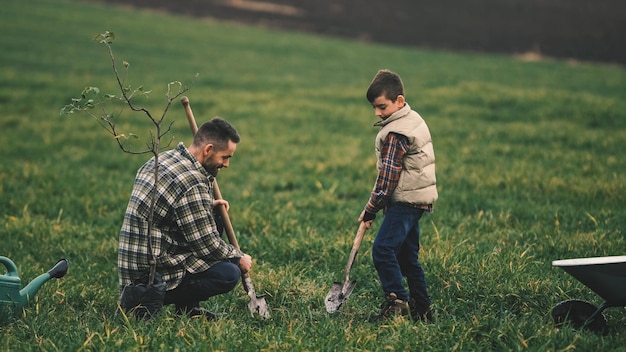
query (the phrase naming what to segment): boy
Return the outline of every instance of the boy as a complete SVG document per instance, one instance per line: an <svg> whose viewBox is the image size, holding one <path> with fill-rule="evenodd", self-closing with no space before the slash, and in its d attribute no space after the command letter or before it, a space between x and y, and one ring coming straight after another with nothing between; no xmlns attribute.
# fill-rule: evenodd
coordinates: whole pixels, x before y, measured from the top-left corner
<svg viewBox="0 0 626 352"><path fill-rule="evenodd" d="M418 258L420 234L419 221L424 212L432 212L434 204L438 197L436 186L434 149L428 127L419 114L411 109L405 100L403 83L398 75L388 70L380 70L373 79L367 91L366 97L381 120L374 125L380 127L375 142L375 150L377 157L378 176L369 200L359 218L369 230L379 210L384 209L384 220L373 243L372 256L385 295L385 299L380 314L374 317L378 320L396 315L410 315L414 320L433 321L424 273ZM407 280L410 296L403 285L403 275Z"/></svg>

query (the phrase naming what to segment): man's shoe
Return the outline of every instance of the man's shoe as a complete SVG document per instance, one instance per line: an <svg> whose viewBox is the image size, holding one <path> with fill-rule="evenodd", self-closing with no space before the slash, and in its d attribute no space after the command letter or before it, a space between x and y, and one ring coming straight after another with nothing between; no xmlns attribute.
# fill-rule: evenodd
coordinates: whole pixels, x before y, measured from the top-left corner
<svg viewBox="0 0 626 352"><path fill-rule="evenodd" d="M216 319L216 315L213 313L207 310L197 307L196 307L187 313L190 318L199 318L203 317L207 320L209 321L214 320Z"/></svg>
<svg viewBox="0 0 626 352"><path fill-rule="evenodd" d="M185 315L190 318L200 318L204 317L207 321L215 320L217 316L213 313L207 310L203 309L199 307L194 307L189 310L185 309L181 309L177 308L176 310L176 314L181 316Z"/></svg>

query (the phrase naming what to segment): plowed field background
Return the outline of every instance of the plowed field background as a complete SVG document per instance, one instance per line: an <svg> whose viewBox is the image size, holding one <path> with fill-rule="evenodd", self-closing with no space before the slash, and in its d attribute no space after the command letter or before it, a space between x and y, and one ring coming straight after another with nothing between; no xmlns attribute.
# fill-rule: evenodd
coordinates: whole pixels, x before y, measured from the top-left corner
<svg viewBox="0 0 626 352"><path fill-rule="evenodd" d="M235 21L261 26L296 30L369 41L434 49L540 55L558 58L626 64L626 3L622 0L449 0L428 1L424 0L392 0L388 1L356 0L192 0L185 1L155 0L89 0L124 4L139 7L144 7L197 17L207 17L228 21Z"/></svg>

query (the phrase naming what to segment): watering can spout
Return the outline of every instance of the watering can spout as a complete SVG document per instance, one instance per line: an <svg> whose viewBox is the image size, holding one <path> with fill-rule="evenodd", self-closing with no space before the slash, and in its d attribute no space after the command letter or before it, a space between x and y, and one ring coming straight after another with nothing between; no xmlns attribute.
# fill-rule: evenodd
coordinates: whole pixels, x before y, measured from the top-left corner
<svg viewBox="0 0 626 352"><path fill-rule="evenodd" d="M11 306L21 308L27 306L40 288L46 282L51 278L61 278L68 272L68 262L65 258L60 260L47 272L40 275L23 288L21 288L21 280L18 275L17 271L17 267L8 257L0 256L0 263L6 267L7 271L7 275L0 275L0 309L3 306Z"/></svg>
<svg viewBox="0 0 626 352"><path fill-rule="evenodd" d="M61 278L67 273L68 267L68 263L66 259L60 259L55 265L55 266L45 273L40 275L34 279L22 289L20 291L20 296L26 297L27 302L31 300L45 282L52 278Z"/></svg>
<svg viewBox="0 0 626 352"><path fill-rule="evenodd" d="M68 261L65 259L60 259L55 265L55 266L48 271L47 274L49 274L51 278L61 278L67 273L68 269Z"/></svg>

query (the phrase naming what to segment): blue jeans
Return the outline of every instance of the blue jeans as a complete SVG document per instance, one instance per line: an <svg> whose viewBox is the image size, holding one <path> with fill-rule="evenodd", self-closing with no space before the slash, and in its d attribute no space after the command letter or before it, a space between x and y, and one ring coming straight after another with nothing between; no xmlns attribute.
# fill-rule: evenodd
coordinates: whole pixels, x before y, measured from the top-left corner
<svg viewBox="0 0 626 352"><path fill-rule="evenodd" d="M401 204L393 203L387 209L382 223L373 244L372 255L373 261L379 276L384 293L396 293L399 299L407 301L412 297L419 307L429 307L431 302L427 291L427 287L423 269L418 259L418 255L420 247L420 231L419 222L424 210ZM403 283L403 275L407 279L410 295L408 295Z"/></svg>
<svg viewBox="0 0 626 352"><path fill-rule="evenodd" d="M199 302L206 300L213 296L229 292L236 286L241 276L241 272L238 266L234 263L225 261L216 264L206 271L201 273L193 274L187 273L181 283L174 289L166 292L164 304L175 304L177 311L190 311L192 308L199 307Z"/></svg>

